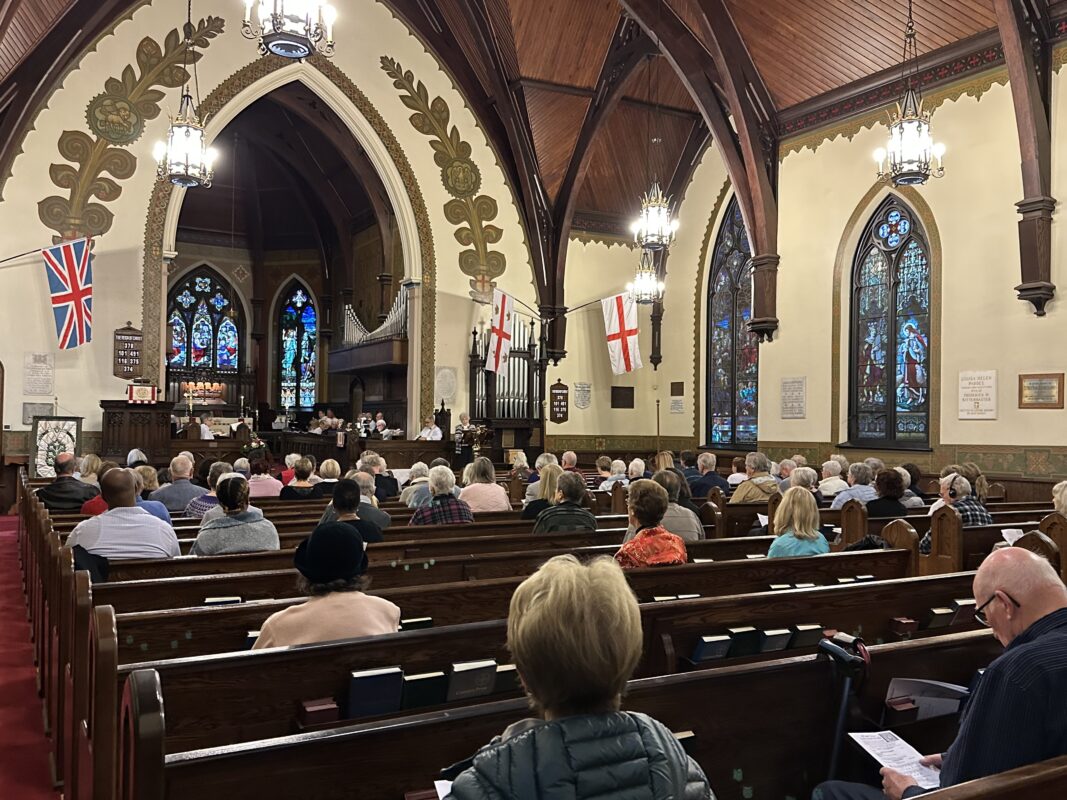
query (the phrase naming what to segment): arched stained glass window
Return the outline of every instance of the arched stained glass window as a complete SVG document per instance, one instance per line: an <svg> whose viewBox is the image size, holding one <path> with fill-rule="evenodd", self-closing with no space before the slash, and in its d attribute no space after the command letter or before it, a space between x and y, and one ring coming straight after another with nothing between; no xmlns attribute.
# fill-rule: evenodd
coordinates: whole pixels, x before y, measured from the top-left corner
<svg viewBox="0 0 1067 800"><path fill-rule="evenodd" d="M923 231L908 208L893 195L880 206L869 223L857 249L852 277L851 352L852 375L850 399L849 434L851 442L868 446L886 445L927 447L929 439L930 276L928 249Z"/></svg>
<svg viewBox="0 0 1067 800"><path fill-rule="evenodd" d="M172 287L168 306L168 325L170 340L168 366L177 369L216 370L226 372L238 372L240 362L240 334L242 323L231 287L209 268L202 267L189 274Z"/></svg>
<svg viewBox="0 0 1067 800"><path fill-rule="evenodd" d="M708 303L709 310L707 380L708 442L719 447L751 447L757 443L758 393L758 339L746 327L752 315L752 277L750 245L738 203L735 197L729 205L717 238L712 256Z"/></svg>
<svg viewBox="0 0 1067 800"><path fill-rule="evenodd" d="M317 346L318 323L316 310L313 302L301 284L294 282L283 296L279 312L279 345L280 405L285 408L296 407L309 409L316 403Z"/></svg>

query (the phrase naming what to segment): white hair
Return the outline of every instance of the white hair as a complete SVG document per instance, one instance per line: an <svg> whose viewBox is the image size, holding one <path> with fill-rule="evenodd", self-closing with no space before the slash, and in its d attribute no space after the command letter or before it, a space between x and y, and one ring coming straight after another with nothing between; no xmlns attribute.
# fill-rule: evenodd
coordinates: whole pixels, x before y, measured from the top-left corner
<svg viewBox="0 0 1067 800"><path fill-rule="evenodd" d="M520 450L514 453L512 461L512 466L516 468L528 468L529 464L525 452Z"/></svg>
<svg viewBox="0 0 1067 800"><path fill-rule="evenodd" d="M148 459L144 452L139 449L131 449L127 456L127 466L130 466L137 462L143 462L147 463Z"/></svg>
<svg viewBox="0 0 1067 800"><path fill-rule="evenodd" d="M714 453L707 452L703 452L698 455L696 462L698 468L704 471L712 471L716 468L717 458Z"/></svg>
<svg viewBox="0 0 1067 800"><path fill-rule="evenodd" d="M784 469L788 469L791 471L797 469L799 465L795 461L791 459L783 459L778 465L779 472Z"/></svg>
<svg viewBox="0 0 1067 800"><path fill-rule="evenodd" d="M627 467L626 463L622 460L616 459L611 462L610 469L612 475L625 475Z"/></svg>
<svg viewBox="0 0 1067 800"><path fill-rule="evenodd" d="M417 478L428 477L429 473L429 467L425 462L419 461L413 464L409 472L409 479L413 480Z"/></svg>
<svg viewBox="0 0 1067 800"><path fill-rule="evenodd" d="M575 466L577 462L577 455L572 451L565 451L562 455L561 459L563 467L570 466Z"/></svg>
<svg viewBox="0 0 1067 800"><path fill-rule="evenodd" d="M187 477L191 474L193 466L193 461L184 454L180 454L172 459L170 463L170 470L172 479L180 477Z"/></svg>
<svg viewBox="0 0 1067 800"><path fill-rule="evenodd" d="M818 483L818 475L815 470L809 467L796 467L792 472L790 476L790 486L799 486L808 489L813 489Z"/></svg>
<svg viewBox="0 0 1067 800"><path fill-rule="evenodd" d="M646 466L644 461L639 458L635 458L629 463L628 472L629 477L637 479L643 477L645 472Z"/></svg>
<svg viewBox="0 0 1067 800"><path fill-rule="evenodd" d="M291 453L286 455L284 461L285 464L288 469L292 469L302 456L298 453Z"/></svg>
<svg viewBox="0 0 1067 800"><path fill-rule="evenodd" d="M892 468L901 476L905 491L909 490L911 483L911 476L909 472L901 466Z"/></svg>
<svg viewBox="0 0 1067 800"><path fill-rule="evenodd" d="M840 462L835 460L829 460L822 463L822 468L823 474L829 477L840 476L842 471L842 468Z"/></svg>
<svg viewBox="0 0 1067 800"><path fill-rule="evenodd" d="M957 497L962 497L969 496L972 491L971 483L965 478L957 473L952 473L939 479L939 483L942 488L955 491Z"/></svg>
<svg viewBox="0 0 1067 800"><path fill-rule="evenodd" d="M234 467L236 471L245 470L250 470L250 463L249 458L243 457L234 461Z"/></svg>
<svg viewBox="0 0 1067 800"><path fill-rule="evenodd" d="M550 464L558 464L558 461L555 455L549 452L544 452L535 459L535 468L539 470Z"/></svg>
<svg viewBox="0 0 1067 800"><path fill-rule="evenodd" d="M746 467L756 472L770 472L770 462L767 456L760 452L751 452L746 455L745 460Z"/></svg>
<svg viewBox="0 0 1067 800"><path fill-rule="evenodd" d="M429 485L433 495L450 494L455 486L455 475L451 468L442 465L434 467L429 470Z"/></svg>

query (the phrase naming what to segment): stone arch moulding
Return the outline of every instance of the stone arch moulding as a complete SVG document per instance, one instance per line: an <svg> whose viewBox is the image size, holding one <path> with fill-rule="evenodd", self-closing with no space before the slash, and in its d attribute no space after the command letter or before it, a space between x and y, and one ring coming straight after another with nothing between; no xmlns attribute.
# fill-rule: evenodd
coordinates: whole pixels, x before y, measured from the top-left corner
<svg viewBox="0 0 1067 800"><path fill-rule="evenodd" d="M925 198L913 187L891 187L877 182L861 198L845 226L835 258L832 296L832 353L831 442L847 441L848 376L850 371L849 356L851 276L857 246L871 216L887 197L894 194L913 211L923 226L929 248L930 270L930 306L931 330L940 342L941 330L942 268L942 246L939 232L933 212ZM930 430L929 447L935 449L940 445L941 423L941 346L930 347Z"/></svg>
<svg viewBox="0 0 1067 800"><path fill-rule="evenodd" d="M435 331L435 256L429 217L417 178L389 125L354 82L334 64L317 56L304 63L292 63L273 56L258 58L223 81L204 100L200 109L208 116L207 137L211 142L244 108L275 89L297 79L311 90L338 115L365 151L382 179L397 217L405 263L405 280L420 283L422 291L413 293L422 339L409 349L408 384L418 387L419 415L432 414ZM145 337L146 375L162 374L160 352L166 291L165 264L175 257L177 226L185 190L157 181L150 200L145 229L142 327Z"/></svg>

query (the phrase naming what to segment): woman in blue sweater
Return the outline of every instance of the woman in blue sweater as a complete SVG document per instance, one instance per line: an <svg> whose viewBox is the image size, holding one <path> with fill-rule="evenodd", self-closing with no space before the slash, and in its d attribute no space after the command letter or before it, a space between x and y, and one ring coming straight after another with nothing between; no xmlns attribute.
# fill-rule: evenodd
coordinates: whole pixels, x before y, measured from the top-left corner
<svg viewBox="0 0 1067 800"><path fill-rule="evenodd" d="M815 499L808 489L798 486L794 486L786 491L775 515L775 528L777 535L768 552L768 558L793 557L823 554L829 552L829 544L819 531L819 514Z"/></svg>

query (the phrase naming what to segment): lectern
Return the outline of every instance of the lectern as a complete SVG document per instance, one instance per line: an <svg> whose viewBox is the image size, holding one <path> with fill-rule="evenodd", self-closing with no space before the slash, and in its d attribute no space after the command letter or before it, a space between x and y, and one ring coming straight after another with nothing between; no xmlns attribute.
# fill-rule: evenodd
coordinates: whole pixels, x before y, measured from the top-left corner
<svg viewBox="0 0 1067 800"><path fill-rule="evenodd" d="M105 400L100 403L103 413L101 458L114 461L124 466L128 452L135 448L141 449L146 455L150 463L156 466L166 465L170 461L171 418L174 402L160 402L153 404L132 404L124 400Z"/></svg>

